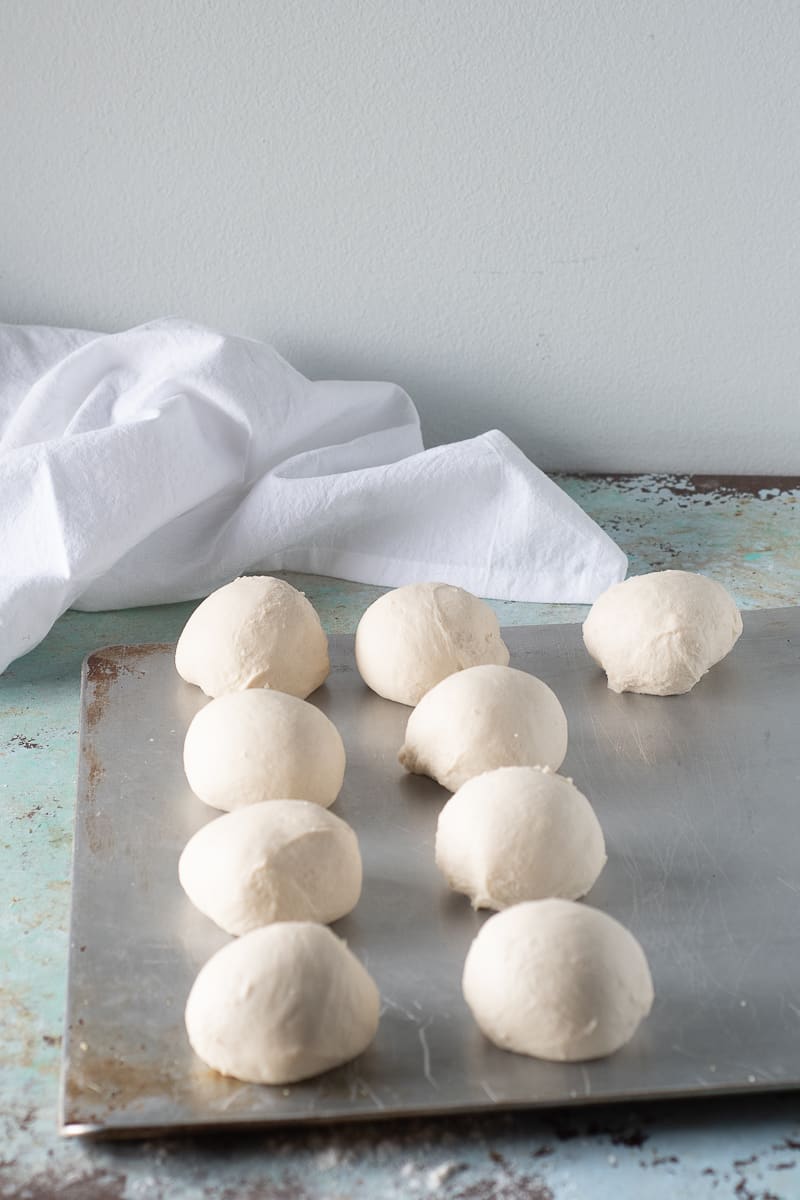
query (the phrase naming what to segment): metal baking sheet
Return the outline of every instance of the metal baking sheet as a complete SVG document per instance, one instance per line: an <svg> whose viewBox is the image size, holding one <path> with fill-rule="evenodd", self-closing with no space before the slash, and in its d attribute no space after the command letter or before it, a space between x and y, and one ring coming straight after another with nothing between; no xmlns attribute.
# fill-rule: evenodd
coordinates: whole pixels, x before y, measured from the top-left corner
<svg viewBox="0 0 800 1200"><path fill-rule="evenodd" d="M177 677L169 645L105 648L88 657L84 671L67 1010L60 1123L64 1134L132 1135L202 1127L259 1125L798 1087L800 1079L800 608L748 613L740 644L688 696L665 699L612 694L584 651L578 625L528 627L506 630L514 665L543 677L559 694L570 721L570 747L565 767L596 807L607 838L610 859L588 902L618 917L640 937L651 963L658 999L632 1044L608 1059L581 1064L547 1064L498 1050L480 1036L460 995L460 978L467 947L488 914L473 914L466 899L448 892L433 863L436 817L447 794L428 779L406 776L395 761L409 710L369 693L354 670L352 637L331 638L333 673L312 700L339 725L349 754L345 785L335 809L359 834L365 865L364 895L356 911L334 927L368 966L382 991L383 1009L377 1041L361 1058L324 1076L284 1088L242 1084L208 1070L189 1050L181 1020L185 999L199 966L229 939L189 904L177 882L176 863L187 838L216 814L191 795L181 770L184 731L204 697Z"/></svg>

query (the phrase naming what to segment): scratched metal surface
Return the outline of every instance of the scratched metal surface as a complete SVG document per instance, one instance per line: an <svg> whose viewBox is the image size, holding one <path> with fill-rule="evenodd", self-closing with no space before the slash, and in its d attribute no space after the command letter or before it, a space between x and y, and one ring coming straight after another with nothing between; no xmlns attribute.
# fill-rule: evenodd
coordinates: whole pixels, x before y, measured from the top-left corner
<svg viewBox="0 0 800 1200"><path fill-rule="evenodd" d="M797 1200L800 1159L800 1110L792 1093L674 1102L383 1123L165 1140L152 1144L100 1143L58 1137L56 1114L67 956L69 888L81 661L97 645L175 640L193 604L103 613L69 613L59 621L43 644L0 676L0 790L4 816L0 850L0 1196L76 1200L119 1198L230 1200L245 1196L367 1200L432 1194L439 1200L582 1200L618 1200L623 1197L671 1200L680 1193L701 1200L730 1196ZM669 565L704 570L728 584L744 609L797 604L800 597L800 480L692 481L680 476L619 479L565 477L558 482L628 551L633 573ZM330 579L294 575L318 608L328 632L350 632L377 589ZM556 605L496 604L504 625L579 620L584 610Z"/></svg>
<svg viewBox="0 0 800 1200"><path fill-rule="evenodd" d="M545 1063L499 1051L480 1036L459 993L465 952L485 917L446 889L432 861L436 819L447 792L423 777L406 775L395 761L410 710L369 693L356 673L351 636L331 639L332 676L312 699L338 726L347 747L348 767L336 809L359 833L366 879L360 905L335 927L374 974L383 1000L379 1033L370 1051L341 1069L284 1089L245 1085L210 1072L191 1052L183 1031L182 1006L198 968L229 939L187 901L177 882L176 862L189 836L217 815L193 797L183 777L181 749L186 727L206 698L176 676L171 645L112 647L89 656L85 673L73 874L73 901L61 1123L65 1133L171 1132L177 1128L442 1113L497 1108L800 1086L800 899L797 726L800 691L800 607L747 614L744 634L733 653L686 696L667 700L611 693L584 649L579 624L520 627L507 632L513 666L536 673L553 687L568 713L570 746L564 769L592 799L606 834L610 861L587 901L616 916L641 939L650 961L658 997L653 1014L630 1044L611 1058L580 1064Z"/></svg>

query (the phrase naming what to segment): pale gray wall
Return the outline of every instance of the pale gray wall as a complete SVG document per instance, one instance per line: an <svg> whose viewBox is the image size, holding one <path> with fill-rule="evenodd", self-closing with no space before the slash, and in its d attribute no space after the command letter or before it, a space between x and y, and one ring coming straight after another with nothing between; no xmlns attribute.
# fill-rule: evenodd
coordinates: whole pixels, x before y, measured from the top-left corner
<svg viewBox="0 0 800 1200"><path fill-rule="evenodd" d="M394 378L418 401L429 441L445 441L500 425L543 467L791 472L800 470L800 5L794 0L582 0L427 0L235 0L0 0L0 319L116 329L157 315L178 314L271 341L309 375Z"/></svg>

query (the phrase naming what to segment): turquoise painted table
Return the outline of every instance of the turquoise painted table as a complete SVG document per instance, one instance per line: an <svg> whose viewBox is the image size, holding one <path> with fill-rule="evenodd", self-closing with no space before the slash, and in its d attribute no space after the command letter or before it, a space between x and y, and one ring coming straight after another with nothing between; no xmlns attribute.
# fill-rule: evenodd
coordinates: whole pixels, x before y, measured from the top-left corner
<svg viewBox="0 0 800 1200"><path fill-rule="evenodd" d="M191 604L99 614L67 613L44 643L0 678L0 923L0 1009L2 1020L0 1095L0 1197L88 1200L105 1197L231 1200L434 1196L444 1200L615 1200L625 1197L761 1200L800 1198L800 1106L797 1095L580 1110L407 1123L375 1124L262 1135L191 1138L159 1143L86 1144L57 1138L56 1103L66 966L71 836L75 782L80 664L86 653L103 644L176 639ZM800 604L800 480L748 481L641 477L618 480L568 477L560 483L629 552L632 573L669 566L706 571L731 588L743 609ZM380 590L329 579L290 575L313 599L329 632L352 632L360 614ZM567 606L495 603L503 624L580 620L586 610Z"/></svg>

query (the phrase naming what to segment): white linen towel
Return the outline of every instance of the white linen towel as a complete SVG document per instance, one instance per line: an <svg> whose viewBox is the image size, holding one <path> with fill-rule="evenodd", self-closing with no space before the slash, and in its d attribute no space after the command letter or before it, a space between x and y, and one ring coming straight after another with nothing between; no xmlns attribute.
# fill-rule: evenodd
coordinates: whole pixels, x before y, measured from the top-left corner
<svg viewBox="0 0 800 1200"><path fill-rule="evenodd" d="M484 596L510 600L588 602L625 575L626 556L586 514L499 432L424 451L416 409L403 390L391 383L308 381L266 344L218 333L179 319L166 319L111 335L45 327L0 325L0 671L39 642L67 607L98 610L198 598L242 573L292 569L393 586L423 579L453 583Z"/></svg>

